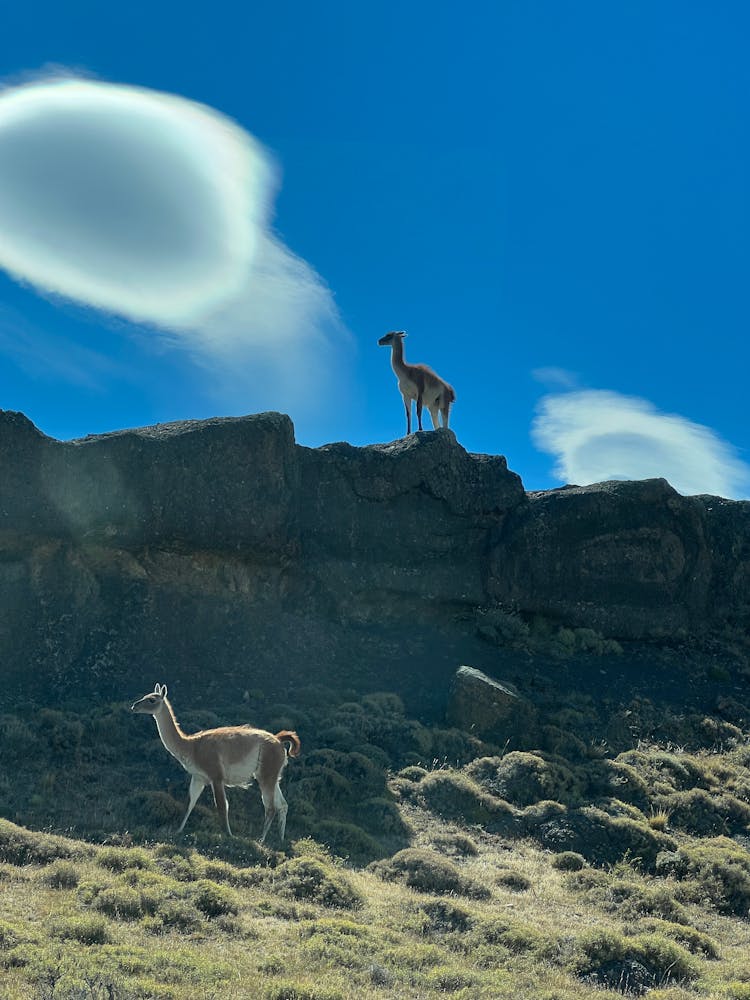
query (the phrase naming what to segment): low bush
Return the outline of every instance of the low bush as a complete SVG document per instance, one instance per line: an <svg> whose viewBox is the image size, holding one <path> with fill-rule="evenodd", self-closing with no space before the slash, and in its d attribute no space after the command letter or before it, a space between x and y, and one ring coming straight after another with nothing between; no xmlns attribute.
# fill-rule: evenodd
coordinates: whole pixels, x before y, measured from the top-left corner
<svg viewBox="0 0 750 1000"><path fill-rule="evenodd" d="M661 919L645 919L637 926L640 933L650 933L657 932L676 941L689 950L692 954L701 955L713 960L720 958L720 951L718 943L710 936L690 926Z"/></svg>
<svg viewBox="0 0 750 1000"><path fill-rule="evenodd" d="M562 871L580 871L585 865L585 859L581 854L571 851L563 851L552 858L551 864L553 868Z"/></svg>
<svg viewBox="0 0 750 1000"><path fill-rule="evenodd" d="M578 975L586 981L621 992L641 993L646 992L656 986L662 986L672 982L685 982L697 978L700 968L693 956L678 944L658 933L651 933L626 936L615 931L598 929L581 935L576 942L578 956L576 963Z"/></svg>
<svg viewBox="0 0 750 1000"><path fill-rule="evenodd" d="M159 907L159 900L155 894L120 885L103 888L95 896L92 903L93 908L116 920L125 921L132 921L137 920L147 915L153 915Z"/></svg>
<svg viewBox="0 0 750 1000"><path fill-rule="evenodd" d="M90 854L91 850L77 842L70 841L64 838L48 834L34 832L18 826L4 819L0 819L0 860L18 866L33 864L47 865L59 859L81 858Z"/></svg>
<svg viewBox="0 0 750 1000"><path fill-rule="evenodd" d="M145 850L138 848L129 849L117 848L105 848L98 851L95 862L100 866L115 872L123 872L129 869L147 869L152 867L152 861L149 855Z"/></svg>
<svg viewBox="0 0 750 1000"><path fill-rule="evenodd" d="M750 854L730 838L718 837L687 845L676 850L663 852L657 859L657 871L661 874L670 874L693 885L695 890L690 891L690 884L686 885L685 892L687 897L697 902L708 901L718 912L746 917L750 911Z"/></svg>
<svg viewBox="0 0 750 1000"><path fill-rule="evenodd" d="M278 866L269 878L275 891L292 898L320 904L327 907L347 909L357 909L363 905L363 899L343 873L332 864L328 864L311 857L292 858Z"/></svg>
<svg viewBox="0 0 750 1000"><path fill-rule="evenodd" d="M208 879L201 879L194 887L192 893L192 901L196 908L208 918L214 918L225 915L236 914L239 910L239 899L235 892Z"/></svg>
<svg viewBox="0 0 750 1000"><path fill-rule="evenodd" d="M442 853L453 856L462 857L473 857L478 855L479 850L475 841L471 838L461 833L447 833L436 835L432 840L432 846Z"/></svg>
<svg viewBox="0 0 750 1000"><path fill-rule="evenodd" d="M314 827L315 836L330 849L333 854L356 864L365 864L374 859L382 857L386 852L380 843L372 836L359 826L348 822L333 820L323 820Z"/></svg>
<svg viewBox="0 0 750 1000"><path fill-rule="evenodd" d="M488 898L490 894L488 889L465 877L454 863L432 850L409 848L398 852L392 858L371 864L369 868L386 881L398 881L420 891L434 894L452 893L478 899Z"/></svg>
<svg viewBox="0 0 750 1000"><path fill-rule="evenodd" d="M54 863L44 870L41 876L41 880L47 885L56 889L71 889L77 886L80 878L78 868L73 863L65 861L59 861Z"/></svg>
<svg viewBox="0 0 750 1000"><path fill-rule="evenodd" d="M128 797L126 804L127 811L133 822L151 829L163 827L177 827L186 809L186 803L180 803L171 795L162 791L144 791L139 791Z"/></svg>
<svg viewBox="0 0 750 1000"><path fill-rule="evenodd" d="M111 942L112 938L108 923L104 918L93 916L76 916L72 917L59 918L49 923L48 930L51 935L60 939L69 939L77 941L85 945L103 945Z"/></svg>
<svg viewBox="0 0 750 1000"><path fill-rule="evenodd" d="M446 900L439 900L425 905L421 908L428 920L424 929L426 933L442 934L455 932L464 933L473 925L474 920L469 912L460 906Z"/></svg>
<svg viewBox="0 0 750 1000"><path fill-rule="evenodd" d="M419 800L429 809L443 818L472 825L480 825L490 832L509 835L517 830L516 813L508 803L496 798L485 791L473 780L461 772L450 770L434 771L424 778L418 786Z"/></svg>
<svg viewBox="0 0 750 1000"><path fill-rule="evenodd" d="M326 988L299 984L295 982L287 981L280 983L267 987L263 995L263 1000L347 1000L344 993Z"/></svg>
<svg viewBox="0 0 750 1000"><path fill-rule="evenodd" d="M627 856L636 860L646 870L653 870L659 853L676 847L674 841L662 832L651 829L645 820L639 821L627 816L613 816L599 808L589 806L555 813L549 810L539 814L533 812L534 806L524 811L522 818L528 834L555 852L571 851L582 855L590 862L597 864L612 864Z"/></svg>
<svg viewBox="0 0 750 1000"><path fill-rule="evenodd" d="M657 806L668 814L671 825L699 837L727 834L747 827L750 822L750 805L727 793L713 794L701 788L693 788L688 790L676 792L656 800Z"/></svg>
<svg viewBox="0 0 750 1000"><path fill-rule="evenodd" d="M482 757L467 766L466 773L491 794L521 807L527 806L542 800L554 800L566 803L578 802L587 785L582 775L560 760L549 760L536 753L514 751L502 757Z"/></svg>
<svg viewBox="0 0 750 1000"><path fill-rule="evenodd" d="M520 872L509 870L504 870L499 873L496 878L496 883L500 886L514 892L524 892L531 888L532 882L527 876Z"/></svg>

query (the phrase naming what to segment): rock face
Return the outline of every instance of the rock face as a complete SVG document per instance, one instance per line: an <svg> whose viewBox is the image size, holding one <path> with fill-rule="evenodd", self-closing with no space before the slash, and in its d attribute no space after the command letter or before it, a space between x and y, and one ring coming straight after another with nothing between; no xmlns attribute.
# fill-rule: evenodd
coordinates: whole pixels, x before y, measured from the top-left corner
<svg viewBox="0 0 750 1000"><path fill-rule="evenodd" d="M0 411L0 666L7 693L38 684L65 693L138 694L142 684L178 677L195 686L294 686L332 676L372 689L388 688L409 674L416 697L429 700L462 661L491 668L491 651L459 622L479 607L499 603L623 639L675 637L727 622L741 625L749 618L750 503L679 495L663 480L609 483L528 494L502 457L467 454L449 430L417 433L391 444L357 448L338 443L314 450L295 445L291 421L280 413L160 425L63 443L47 438L22 414Z"/></svg>

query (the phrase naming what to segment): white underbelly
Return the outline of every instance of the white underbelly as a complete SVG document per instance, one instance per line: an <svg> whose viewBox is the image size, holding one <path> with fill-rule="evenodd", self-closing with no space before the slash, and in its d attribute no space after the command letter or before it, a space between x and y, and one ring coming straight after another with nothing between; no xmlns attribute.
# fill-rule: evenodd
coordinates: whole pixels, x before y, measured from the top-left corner
<svg viewBox="0 0 750 1000"><path fill-rule="evenodd" d="M224 776L225 784L229 786L240 786L245 787L251 783L255 775L258 766L259 758L259 749L255 749L241 761L224 765Z"/></svg>

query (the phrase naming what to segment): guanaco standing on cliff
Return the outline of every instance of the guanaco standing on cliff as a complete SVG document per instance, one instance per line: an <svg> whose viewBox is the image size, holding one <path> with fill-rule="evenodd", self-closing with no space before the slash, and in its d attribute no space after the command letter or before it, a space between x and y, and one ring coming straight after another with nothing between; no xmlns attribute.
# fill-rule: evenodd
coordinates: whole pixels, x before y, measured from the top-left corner
<svg viewBox="0 0 750 1000"><path fill-rule="evenodd" d="M456 397L453 388L426 365L407 363L404 356L403 339L408 335L403 331L391 331L377 341L379 346L391 346L391 366L398 380L398 386L403 398L407 421L407 434L411 434L411 402L416 401L418 429L422 430L422 409L425 404L430 412L434 430L439 427L438 414L442 419L442 427L448 427L450 408Z"/></svg>

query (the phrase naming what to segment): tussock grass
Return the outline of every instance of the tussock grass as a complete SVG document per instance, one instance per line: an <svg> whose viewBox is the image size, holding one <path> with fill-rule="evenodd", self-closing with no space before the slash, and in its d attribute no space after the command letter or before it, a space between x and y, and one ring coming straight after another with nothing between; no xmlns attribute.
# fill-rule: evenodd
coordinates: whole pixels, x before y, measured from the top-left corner
<svg viewBox="0 0 750 1000"><path fill-rule="evenodd" d="M325 710L327 740L290 765L285 791L290 803L289 843L262 848L251 836L262 825L258 797L237 792L231 804L240 835L230 841L220 836L213 811L201 803L185 836L175 838L173 827L185 804L155 783L118 801L105 789L90 806L91 831L108 829L107 845L44 833L0 820L0 991L6 1000L183 1000L191 997L236 1000L436 999L449 996L463 1000L615 1000L624 988L647 989L650 1000L750 999L745 956L750 950L750 857L747 822L750 794L750 750L733 736L727 750L710 752L640 745L621 754L589 743L590 706L585 697L567 699L525 748L508 752L452 730L432 730L408 718L398 697L378 693ZM127 719L114 710L86 728L62 711L46 717L48 741L65 767L86 771L95 739L107 739L112 760L133 736ZM12 759L22 759L35 734L30 720L5 715L0 723ZM132 786L171 765L159 742L151 739ZM41 797L67 793L65 774L43 764L35 784ZM290 706L277 706L278 719L294 721Z"/></svg>

